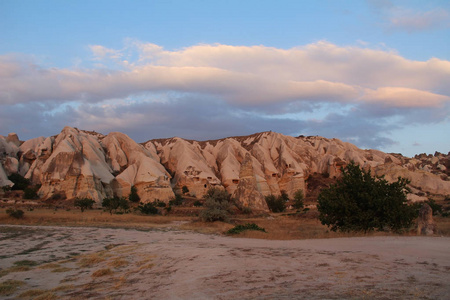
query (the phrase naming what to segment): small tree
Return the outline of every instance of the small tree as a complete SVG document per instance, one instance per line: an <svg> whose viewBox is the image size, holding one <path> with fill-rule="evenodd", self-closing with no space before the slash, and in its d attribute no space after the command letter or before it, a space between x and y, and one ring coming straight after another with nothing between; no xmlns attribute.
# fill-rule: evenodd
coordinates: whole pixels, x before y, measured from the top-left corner
<svg viewBox="0 0 450 300"><path fill-rule="evenodd" d="M189 193L189 190L187 186L185 185L183 186L182 187L182 193L185 194Z"/></svg>
<svg viewBox="0 0 450 300"><path fill-rule="evenodd" d="M175 194L175 197L170 200L169 201L169 206L179 206L183 203L183 199L181 195L177 194Z"/></svg>
<svg viewBox="0 0 450 300"><path fill-rule="evenodd" d="M265 197L265 199L266 202L270 211L275 212L282 212L285 210L286 206L286 202L284 198L281 195L277 197L272 194L269 195Z"/></svg>
<svg viewBox="0 0 450 300"><path fill-rule="evenodd" d="M133 185L131 188L131 190L128 198L130 202L135 203L141 202L139 201L141 200L137 192L137 188Z"/></svg>
<svg viewBox="0 0 450 300"><path fill-rule="evenodd" d="M158 209L155 207L153 203L149 202L144 204L142 203L139 204L138 209L141 213L148 215L152 214L156 214L158 213Z"/></svg>
<svg viewBox="0 0 450 300"><path fill-rule="evenodd" d="M114 211L116 213L119 209L123 211L125 211L129 209L129 205L127 199L124 197L119 197L115 196L115 197L103 199L102 203L102 207L106 208L106 209L110 212L111 216Z"/></svg>
<svg viewBox="0 0 450 300"><path fill-rule="evenodd" d="M296 209L302 209L304 206L303 200L304 198L303 190L300 189L296 191L294 195L294 202L293 207Z"/></svg>
<svg viewBox="0 0 450 300"><path fill-rule="evenodd" d="M383 230L388 228L394 231L398 231L410 227L416 215L415 207L407 205L406 195L409 190L407 187L408 180L399 177L397 181L389 184L383 177L372 177L370 173L361 170L359 166L351 162L347 167L342 169L342 177L337 183L332 185L328 188L321 191L318 198L318 202L319 218L322 224L329 226L334 231L338 230L343 231L362 231Z"/></svg>
<svg viewBox="0 0 450 300"><path fill-rule="evenodd" d="M82 210L80 211L83 212L87 209L92 209L92 208L95 203L95 201L89 198L76 198L74 202L74 206L77 207L78 207Z"/></svg>
<svg viewBox="0 0 450 300"><path fill-rule="evenodd" d="M230 196L226 190L221 189L213 187L209 189L203 197L204 201L204 206L205 208L200 214L201 219L208 222L220 221L229 222L229 215L231 211L231 201Z"/></svg>

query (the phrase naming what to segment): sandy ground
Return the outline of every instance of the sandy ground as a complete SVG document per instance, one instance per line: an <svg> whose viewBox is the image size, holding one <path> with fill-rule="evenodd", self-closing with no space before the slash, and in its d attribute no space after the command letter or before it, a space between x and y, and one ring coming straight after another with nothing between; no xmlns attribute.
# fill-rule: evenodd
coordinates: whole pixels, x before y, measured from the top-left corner
<svg viewBox="0 0 450 300"><path fill-rule="evenodd" d="M438 237L379 237L281 241L246 239L200 234L168 228L151 231L93 228L4 226L0 226L0 258L1 276L0 299L28 298L33 299L99 299L448 299L450 294L450 238Z"/></svg>

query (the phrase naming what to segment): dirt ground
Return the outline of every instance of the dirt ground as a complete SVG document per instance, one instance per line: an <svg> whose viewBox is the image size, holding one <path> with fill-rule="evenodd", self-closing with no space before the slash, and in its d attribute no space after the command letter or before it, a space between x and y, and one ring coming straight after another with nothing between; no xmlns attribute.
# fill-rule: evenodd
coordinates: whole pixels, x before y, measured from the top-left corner
<svg viewBox="0 0 450 300"><path fill-rule="evenodd" d="M49 227L0 225L0 298L5 299L218 299L447 299L450 294L450 237L396 237L392 236L282 241L238 238L189 232L177 229L180 224L170 227L144 231L137 230L77 227Z"/></svg>

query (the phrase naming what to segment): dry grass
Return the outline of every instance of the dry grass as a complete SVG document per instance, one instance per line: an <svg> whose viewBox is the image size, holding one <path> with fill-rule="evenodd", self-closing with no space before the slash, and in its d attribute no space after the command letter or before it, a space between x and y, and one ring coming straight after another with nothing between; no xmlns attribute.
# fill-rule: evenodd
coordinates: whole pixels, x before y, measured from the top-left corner
<svg viewBox="0 0 450 300"><path fill-rule="evenodd" d="M128 261L120 257L117 257L108 263L108 265L114 268L118 268L123 267L128 265L129 263Z"/></svg>
<svg viewBox="0 0 450 300"><path fill-rule="evenodd" d="M67 226L85 226L140 229L145 230L172 227L208 234L223 234L237 224L254 223L265 229L267 233L256 231L246 231L234 236L239 237L280 240L299 239L331 238L363 236L393 235L387 232L357 233L350 233L332 232L325 226L321 225L318 219L310 216L301 218L284 213L258 217L234 216L233 224L218 222L202 222L196 217L169 215L170 216L145 216L134 214L114 215L98 210L90 210L82 213L78 210L67 211L63 210L41 209L26 212L25 218L20 220L9 218L2 208L0 211L0 224L48 225ZM435 217L439 235L450 236L450 218ZM115 252L122 253L131 250L119 245L111 245ZM413 230L403 235L415 235L415 231ZM180 221L188 221L183 224L173 225ZM26 265L23 270L17 269L12 271L26 271Z"/></svg>
<svg viewBox="0 0 450 300"><path fill-rule="evenodd" d="M113 273L113 271L109 268L102 268L104 269L100 269L92 273L91 277L95 278L100 277L106 276L108 275L112 275Z"/></svg>
<svg viewBox="0 0 450 300"><path fill-rule="evenodd" d="M18 296L21 298L27 299L42 300L49 300L58 299L59 297L51 291L38 289L33 289L22 293Z"/></svg>
<svg viewBox="0 0 450 300"><path fill-rule="evenodd" d="M92 267L104 261L107 256L106 251L100 251L100 252L89 254L81 257L77 264L80 267L84 267L82 268L88 267Z"/></svg>
<svg viewBox="0 0 450 300"><path fill-rule="evenodd" d="M23 281L13 280L7 280L5 281L0 283L0 296L7 296L12 294L21 286L25 284Z"/></svg>
<svg viewBox="0 0 450 300"><path fill-rule="evenodd" d="M144 216L131 213L120 215L110 214L101 210L89 210L82 213L78 210L73 209L69 211L40 208L32 211L26 211L23 219L17 219L11 218L5 213L6 209L0 209L0 224L27 225L78 226L85 226L108 227L147 229L152 228L165 227L175 221L183 221L190 220L190 217L176 216Z"/></svg>

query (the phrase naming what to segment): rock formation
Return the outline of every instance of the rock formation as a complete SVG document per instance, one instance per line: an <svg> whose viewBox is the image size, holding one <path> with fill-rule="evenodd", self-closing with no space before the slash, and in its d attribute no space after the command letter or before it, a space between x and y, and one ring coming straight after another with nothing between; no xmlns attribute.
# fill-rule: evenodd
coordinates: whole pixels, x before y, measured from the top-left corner
<svg viewBox="0 0 450 300"><path fill-rule="evenodd" d="M91 197L99 203L103 198L113 196L127 196L134 184L142 201L152 201L156 198L167 202L175 193L180 193L183 186L187 186L191 195L200 199L211 186L223 187L243 205L255 209L268 209L263 197L270 194L279 195L283 189L292 198L295 192L300 189L307 195L308 179L320 174L330 178L339 177L341 168L353 161L376 175L383 176L390 181L395 181L400 176L407 178L414 193L409 198L416 201L425 201L428 194L450 195L450 181L448 175L450 168L450 156L437 153L433 156L421 155L411 158L396 154L389 154L374 150L362 150L349 143L315 136L305 137L293 137L271 132L264 132L247 136L200 142L176 138L152 140L139 145L125 134L114 132L107 135L65 127L58 135L46 138L42 137L21 142L14 133L6 137L0 136L0 186L13 185L6 176L16 172L23 175L36 184L42 184L38 194L44 199L59 195L70 199L76 197Z"/></svg>
<svg viewBox="0 0 450 300"><path fill-rule="evenodd" d="M424 203L419 211L419 216L417 222L417 234L420 235L432 235L435 233L436 229L436 224L434 223L432 214L433 212L431 207L426 203Z"/></svg>

